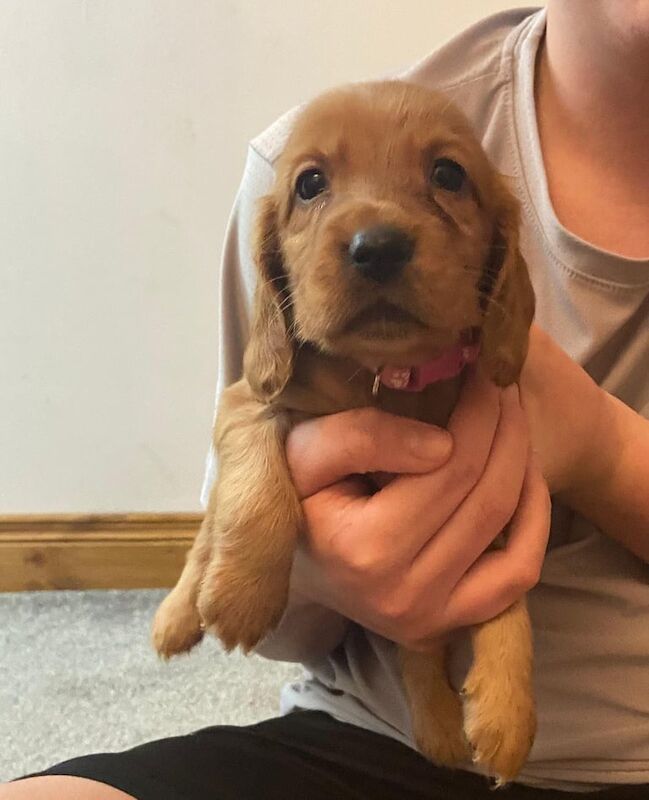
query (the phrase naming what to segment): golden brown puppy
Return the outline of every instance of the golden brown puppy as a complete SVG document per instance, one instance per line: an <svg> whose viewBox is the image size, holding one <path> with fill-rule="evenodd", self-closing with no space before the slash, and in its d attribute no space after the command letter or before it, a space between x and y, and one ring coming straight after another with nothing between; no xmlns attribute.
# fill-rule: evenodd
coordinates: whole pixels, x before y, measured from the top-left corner
<svg viewBox="0 0 649 800"><path fill-rule="evenodd" d="M239 645L247 652L278 623L286 605L294 548L304 519L290 476L285 455L285 435L299 419L370 405L437 425L446 425L461 388L463 366L474 359L500 387L517 381L525 356L535 303L525 264L518 249L518 205L490 165L464 117L445 98L417 86L395 81L354 85L327 93L310 104L298 119L278 163L273 193L261 199L255 245L258 279L253 326L245 356L243 378L224 392L213 435L220 469L202 527L177 586L160 607L154 625L154 645L164 657L190 649L202 637L202 626L217 634L228 649ZM452 765L471 757L502 782L515 776L527 756L536 729L531 683L531 629L523 601L499 616L473 630L474 659L460 699L447 682L443 648L435 653L399 651L417 742L423 753L438 763Z"/></svg>

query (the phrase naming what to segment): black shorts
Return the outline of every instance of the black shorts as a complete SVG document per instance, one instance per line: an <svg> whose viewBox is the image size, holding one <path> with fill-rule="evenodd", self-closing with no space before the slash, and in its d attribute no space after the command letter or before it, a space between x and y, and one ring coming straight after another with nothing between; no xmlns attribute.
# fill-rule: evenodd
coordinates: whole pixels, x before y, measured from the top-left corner
<svg viewBox="0 0 649 800"><path fill-rule="evenodd" d="M119 789L140 800L499 800L553 800L584 799L584 794L530 788L514 784L495 794L486 779L470 773L437 768L414 751L397 741L335 720L323 712L302 711L246 727L219 726L204 729L192 734L147 743L124 752L89 755L64 762L37 774L75 776L95 780ZM591 795L599 800L648 799L649 785L608 790Z"/></svg>

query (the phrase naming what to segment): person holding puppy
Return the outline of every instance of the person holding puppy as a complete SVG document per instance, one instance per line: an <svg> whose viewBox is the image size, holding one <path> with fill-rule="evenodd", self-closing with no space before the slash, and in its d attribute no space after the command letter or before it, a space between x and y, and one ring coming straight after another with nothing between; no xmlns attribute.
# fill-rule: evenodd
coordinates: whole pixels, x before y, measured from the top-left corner
<svg viewBox="0 0 649 800"><path fill-rule="evenodd" d="M80 758L0 789L0 798L146 798L251 797L486 798L492 796L485 780L468 769L449 772L437 768L414 752L392 642L423 649L442 635L496 615L527 592L535 637L535 678L539 723L535 745L516 783L507 790L512 798L561 798L596 792L599 798L645 797L649 788L649 492L649 225L649 117L649 3L609 0L550 0L546 11L515 10L484 20L399 77L447 93L469 118L496 168L509 177L521 203L523 248L537 296L537 315L520 389L498 390L478 376L468 382L454 416L452 435L423 424L415 437L405 435L414 423L373 410L348 412L300 424L289 436L286 452L308 523L294 567L290 605L276 631L257 648L263 656L305 663L310 677L283 692L284 716L245 729L216 728L188 737L147 744L126 753ZM431 540L443 526L451 526L459 554L469 551L476 526L491 526L494 539L513 515L524 519L517 544L498 555L477 553L469 569L438 589L433 578L445 565L431 565L431 584L411 588L407 563L398 557L410 534L399 525L399 502L408 503L408 487L385 513L386 530L376 538L364 513L363 493L350 474L383 471L403 474L428 472L451 490L439 495L439 522L426 531ZM227 239L223 265L219 391L239 376L247 325L239 310L249 302L251 225L255 200L271 188L274 161L291 126L290 114L253 141ZM481 470L472 469L471 442L490 425L494 444ZM550 521L547 500L530 476L539 468L554 498ZM501 486L521 482L522 496L505 506ZM391 568L377 548L380 541L390 542ZM204 498L215 475L209 465Z"/></svg>

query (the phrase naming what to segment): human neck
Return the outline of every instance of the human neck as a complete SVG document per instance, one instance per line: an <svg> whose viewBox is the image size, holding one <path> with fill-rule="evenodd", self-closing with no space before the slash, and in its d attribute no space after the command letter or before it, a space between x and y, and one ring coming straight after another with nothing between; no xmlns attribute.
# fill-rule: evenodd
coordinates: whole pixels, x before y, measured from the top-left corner
<svg viewBox="0 0 649 800"><path fill-rule="evenodd" d="M624 4L620 3L622 19L610 20L611 12L606 13L605 3L595 3L591 0L549 0L545 41L540 62L540 100L553 106L566 131L577 136L582 145L594 152L635 164L633 171L637 175L638 159L644 160L643 166L649 170L648 154L649 133L649 24L633 26L631 20L624 18Z"/></svg>
<svg viewBox="0 0 649 800"><path fill-rule="evenodd" d="M628 18L636 6L631 3L606 4L606 0L549 0L546 35L540 47L536 65L535 96L539 134L552 204L559 219L569 231L593 245L621 256L642 259L649 258L649 128L649 14L643 24L631 25L628 19L609 19L614 13Z"/></svg>

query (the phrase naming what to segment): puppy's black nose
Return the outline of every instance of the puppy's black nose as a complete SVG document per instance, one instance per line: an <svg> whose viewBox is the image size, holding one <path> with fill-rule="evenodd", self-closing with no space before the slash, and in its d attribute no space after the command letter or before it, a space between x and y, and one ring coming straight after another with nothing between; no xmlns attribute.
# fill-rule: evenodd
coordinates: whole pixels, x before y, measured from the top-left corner
<svg viewBox="0 0 649 800"><path fill-rule="evenodd" d="M387 225L378 225L357 232L353 237L349 246L349 253L352 264L363 276L376 282L383 283L397 276L411 258L414 250L414 243L405 232L396 227Z"/></svg>

